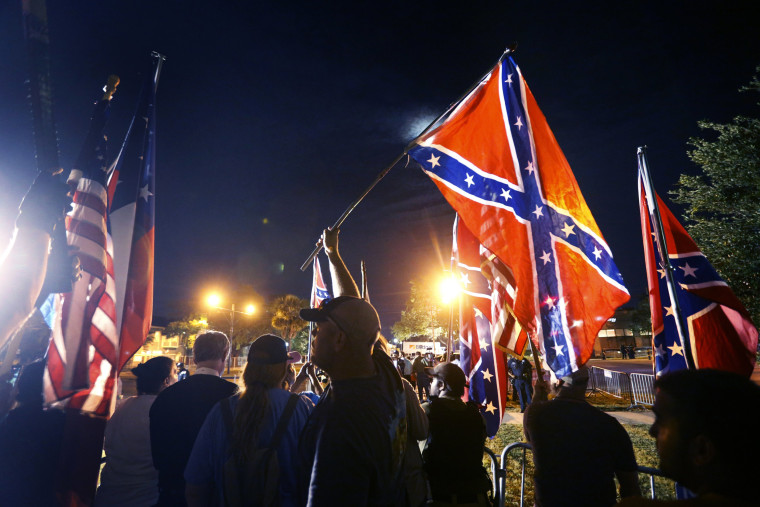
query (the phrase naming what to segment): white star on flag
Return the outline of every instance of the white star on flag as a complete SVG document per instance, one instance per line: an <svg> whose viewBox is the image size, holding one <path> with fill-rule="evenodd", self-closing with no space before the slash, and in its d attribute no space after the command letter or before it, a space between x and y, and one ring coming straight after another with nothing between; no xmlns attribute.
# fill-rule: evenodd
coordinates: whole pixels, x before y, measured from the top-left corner
<svg viewBox="0 0 760 507"><path fill-rule="evenodd" d="M509 75L508 73L508 78L504 82L511 85L512 83L512 73L510 73Z"/></svg>
<svg viewBox="0 0 760 507"><path fill-rule="evenodd" d="M692 267L686 261L685 266L679 268L684 271L684 277L691 276L695 278L696 278L695 271L696 271L700 268L696 268Z"/></svg>
<svg viewBox="0 0 760 507"><path fill-rule="evenodd" d="M490 402L488 402L487 406L485 410L485 411L490 413L493 414L495 413L496 407Z"/></svg>
<svg viewBox="0 0 760 507"><path fill-rule="evenodd" d="M671 350L671 355L677 355L679 354L683 356L683 348L680 344L674 343L674 345L667 347L667 348Z"/></svg>
<svg viewBox="0 0 760 507"><path fill-rule="evenodd" d="M660 275L660 279L665 278L666 274L665 269L661 269L663 268L657 270L657 271Z"/></svg>
<svg viewBox="0 0 760 507"><path fill-rule="evenodd" d="M440 156L437 157L433 154L431 154L431 158L427 161L431 163L431 168L435 168L436 166L440 166L440 164L438 161L440 158Z"/></svg>
<svg viewBox="0 0 760 507"><path fill-rule="evenodd" d="M480 347L481 349L482 350L487 351L488 349L489 344L484 340L483 340Z"/></svg>
<svg viewBox="0 0 760 507"><path fill-rule="evenodd" d="M570 236L568 235L575 234L574 229L575 225L570 225L569 223L565 223L563 228L562 229L566 236L566 238Z"/></svg>
<svg viewBox="0 0 760 507"><path fill-rule="evenodd" d="M510 196L511 190L506 189L502 189L501 194L501 195L505 200L506 201L511 198L511 194Z"/></svg>
<svg viewBox="0 0 760 507"><path fill-rule="evenodd" d="M553 308L554 308L554 302L553 298L550 297L552 296L548 296L545 302L549 307L550 309Z"/></svg>
<svg viewBox="0 0 760 507"><path fill-rule="evenodd" d="M543 216L542 207L543 206L540 206L536 205L536 209L532 212L531 213L536 215L536 218Z"/></svg>
<svg viewBox="0 0 760 507"><path fill-rule="evenodd" d="M493 375L491 374L490 373L488 369L486 369L482 371L483 379L490 382Z"/></svg>
<svg viewBox="0 0 760 507"><path fill-rule="evenodd" d="M664 357L666 356L666 353L662 345L662 343L655 348L657 356Z"/></svg>
<svg viewBox="0 0 760 507"><path fill-rule="evenodd" d="M478 318L484 318L484 314L477 308L473 308L475 315Z"/></svg>
<svg viewBox="0 0 760 507"><path fill-rule="evenodd" d="M532 162L533 161L529 161L528 166L524 169L529 172L528 173L532 175L535 170L535 167Z"/></svg>
<svg viewBox="0 0 760 507"><path fill-rule="evenodd" d="M465 272L462 272L461 275L461 284L466 288L471 283L469 279L469 274Z"/></svg>
<svg viewBox="0 0 760 507"><path fill-rule="evenodd" d="M519 116L517 117L517 121L514 125L518 127L518 130L521 130L521 128L523 125L521 121L521 117Z"/></svg>
<svg viewBox="0 0 760 507"><path fill-rule="evenodd" d="M674 317L674 306L670 306L668 307L664 307L666 311L666 317L669 316L673 315Z"/></svg>
<svg viewBox="0 0 760 507"><path fill-rule="evenodd" d="M550 262L551 262L551 255L549 252L543 251L543 255L539 257L542 261L543 260L544 265Z"/></svg>
<svg viewBox="0 0 760 507"><path fill-rule="evenodd" d="M599 247L595 246L594 249L593 254L596 260L599 260L601 256L602 251L597 248Z"/></svg>
<svg viewBox="0 0 760 507"><path fill-rule="evenodd" d="M474 185L473 176L474 175L466 174L465 182L467 183L468 187L468 188L473 185Z"/></svg>
<svg viewBox="0 0 760 507"><path fill-rule="evenodd" d="M139 197L145 199L146 203L147 201L149 196L155 195L148 190L148 185L146 184L145 186L140 188L139 195Z"/></svg>
<svg viewBox="0 0 760 507"><path fill-rule="evenodd" d="M556 345L551 347L554 348L554 349L557 356L563 356L564 354L563 350L564 346L562 345Z"/></svg>

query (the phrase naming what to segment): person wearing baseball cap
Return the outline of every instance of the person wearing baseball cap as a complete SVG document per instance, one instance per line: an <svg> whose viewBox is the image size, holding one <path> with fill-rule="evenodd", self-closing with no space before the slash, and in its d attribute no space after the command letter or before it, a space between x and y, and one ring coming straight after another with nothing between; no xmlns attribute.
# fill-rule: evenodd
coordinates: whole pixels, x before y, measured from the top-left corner
<svg viewBox="0 0 760 507"><path fill-rule="evenodd" d="M426 372L431 376L430 401L421 405L428 416L430 434L423 452L423 458L429 481L434 506L455 505L492 506L489 496L491 482L482 464L483 452L486 436L486 427L484 419L475 403L461 401L467 384L464 372L455 363L441 363L433 368L426 368Z"/></svg>
<svg viewBox="0 0 760 507"><path fill-rule="evenodd" d="M225 484L224 474L229 474L229 456L234 457L239 478L245 476L245 464L252 459L257 449L276 446L279 465L279 487L277 493L282 506L299 506L296 491L296 456L299 436L313 407L312 401L282 389L289 362L301 356L288 351L287 343L278 336L267 334L259 337L250 345L247 364L243 374L245 390L241 395L224 399L212 409L198 435L185 471L188 504L197 505L226 505L238 497L242 504L250 504L254 499L269 504L264 491L252 491L255 486L232 491ZM274 434L281 432L281 436L278 443L273 442Z"/></svg>
<svg viewBox="0 0 760 507"><path fill-rule="evenodd" d="M317 308L300 310L301 318L314 323L311 361L330 376L330 384L323 394L302 434L299 450L302 462L302 501L309 506L366 505L403 505L405 492L403 463L407 437L406 399L401 377L386 352L375 345L382 327L377 312L369 302L359 297L358 288L338 254L338 231L324 230L321 241L329 258L333 291L337 297Z"/></svg>

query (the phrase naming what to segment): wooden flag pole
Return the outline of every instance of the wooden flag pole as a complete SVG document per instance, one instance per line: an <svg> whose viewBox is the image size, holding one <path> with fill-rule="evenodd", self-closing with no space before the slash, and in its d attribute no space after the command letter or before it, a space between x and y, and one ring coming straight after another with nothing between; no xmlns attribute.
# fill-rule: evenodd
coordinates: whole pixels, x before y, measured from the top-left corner
<svg viewBox="0 0 760 507"><path fill-rule="evenodd" d="M434 120L404 149L402 153L398 156L386 167L385 167L375 179L354 202L352 202L349 206L330 228L331 230L335 230L339 229L348 216L370 192L387 174L399 161L405 157L410 149L416 144L416 140L425 135L439 124L443 120L465 99L469 96L471 92L481 84L486 77L490 75L493 66L469 87L467 91L463 94L455 101L441 114ZM304 272L322 248L321 237L314 249L309 256L299 269ZM502 54L495 65L497 65L516 50L517 44L513 42Z"/></svg>

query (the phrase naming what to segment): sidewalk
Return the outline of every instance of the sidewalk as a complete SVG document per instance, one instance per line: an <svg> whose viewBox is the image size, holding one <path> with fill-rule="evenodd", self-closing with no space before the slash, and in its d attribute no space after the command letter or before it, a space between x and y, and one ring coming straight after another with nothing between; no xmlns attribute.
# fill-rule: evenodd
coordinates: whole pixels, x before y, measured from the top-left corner
<svg viewBox="0 0 760 507"><path fill-rule="evenodd" d="M616 418L621 424L640 425L651 425L654 421L654 414L648 410L646 411L608 411L606 413ZM514 424L523 425L523 414L519 412L507 412L501 424Z"/></svg>

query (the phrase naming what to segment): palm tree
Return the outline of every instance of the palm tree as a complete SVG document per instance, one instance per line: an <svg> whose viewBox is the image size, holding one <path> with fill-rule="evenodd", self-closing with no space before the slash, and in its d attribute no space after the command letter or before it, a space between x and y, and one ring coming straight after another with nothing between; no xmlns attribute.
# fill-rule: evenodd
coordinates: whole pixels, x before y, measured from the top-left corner
<svg viewBox="0 0 760 507"><path fill-rule="evenodd" d="M270 307L272 318L271 322L272 326L282 334L283 339L290 342L308 323L300 318L299 313L301 309L307 308L309 304L307 300L299 298L294 295L289 294L276 298Z"/></svg>

